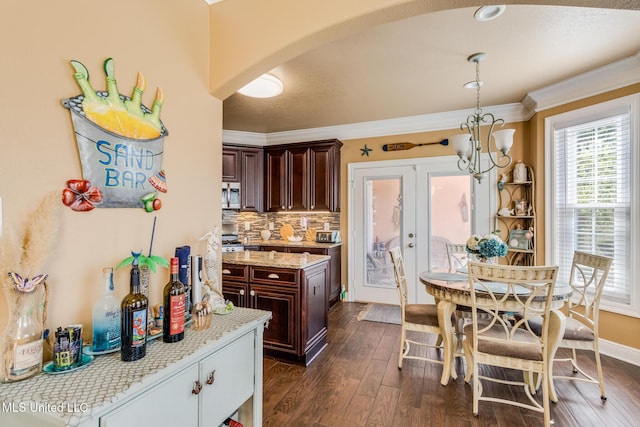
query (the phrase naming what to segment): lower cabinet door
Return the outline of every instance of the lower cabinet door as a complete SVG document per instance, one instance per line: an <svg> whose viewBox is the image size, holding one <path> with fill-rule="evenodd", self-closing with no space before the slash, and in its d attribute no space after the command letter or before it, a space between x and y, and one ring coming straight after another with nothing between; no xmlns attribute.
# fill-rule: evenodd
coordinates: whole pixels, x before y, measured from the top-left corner
<svg viewBox="0 0 640 427"><path fill-rule="evenodd" d="M250 332L200 362L200 380L203 386L200 396L200 418L201 426L218 426L252 396L254 391L255 357L255 340L254 333ZM184 424L163 423L158 425L175 426L182 427Z"/></svg>
<svg viewBox="0 0 640 427"><path fill-rule="evenodd" d="M300 322L299 305L299 295L297 289L265 285L256 285L252 284L250 291L251 307L258 309L272 312L272 317L267 328L264 332L264 347L289 353L299 356L300 350L299 328Z"/></svg>
<svg viewBox="0 0 640 427"><path fill-rule="evenodd" d="M199 402L198 395L191 393L198 378L199 372L198 365L194 364L155 387L109 413L101 417L99 425L103 427L114 427L167 426L198 427L198 410Z"/></svg>

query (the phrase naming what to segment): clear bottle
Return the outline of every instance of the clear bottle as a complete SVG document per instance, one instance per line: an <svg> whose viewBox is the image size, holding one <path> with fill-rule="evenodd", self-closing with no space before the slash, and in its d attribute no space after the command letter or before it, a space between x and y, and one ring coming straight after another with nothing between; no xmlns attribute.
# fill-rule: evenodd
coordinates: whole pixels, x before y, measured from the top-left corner
<svg viewBox="0 0 640 427"><path fill-rule="evenodd" d="M10 318L4 335L0 341L2 352L0 356L1 365L0 374L0 382L7 383L27 379L41 372L43 356L43 328L40 315L44 294L44 286L39 286L30 293L20 292L11 287L5 286L5 292L10 310Z"/></svg>
<svg viewBox="0 0 640 427"><path fill-rule="evenodd" d="M144 294L140 293L140 271L136 259L133 264L130 275L130 293L122 299L121 308L121 361L134 361L143 358L146 354L147 318L147 313L148 301Z"/></svg>
<svg viewBox="0 0 640 427"><path fill-rule="evenodd" d="M170 263L170 277L169 282L164 286L163 299L164 314L163 321L163 341L167 343L172 343L180 341L184 338L185 315L185 287L179 280L179 261L177 257L172 257Z"/></svg>
<svg viewBox="0 0 640 427"><path fill-rule="evenodd" d="M95 352L103 352L120 348L121 340L121 312L120 301L114 296L113 268L103 268L103 296L95 302L93 306L92 316L93 326L93 339L92 350Z"/></svg>

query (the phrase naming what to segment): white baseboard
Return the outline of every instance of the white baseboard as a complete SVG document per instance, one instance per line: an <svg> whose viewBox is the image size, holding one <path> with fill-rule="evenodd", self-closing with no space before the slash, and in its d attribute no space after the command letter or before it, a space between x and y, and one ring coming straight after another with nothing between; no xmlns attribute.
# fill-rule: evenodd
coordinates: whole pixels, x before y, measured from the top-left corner
<svg viewBox="0 0 640 427"><path fill-rule="evenodd" d="M640 349L638 349L622 345L618 343L600 339L599 347L600 353L634 365L640 366Z"/></svg>

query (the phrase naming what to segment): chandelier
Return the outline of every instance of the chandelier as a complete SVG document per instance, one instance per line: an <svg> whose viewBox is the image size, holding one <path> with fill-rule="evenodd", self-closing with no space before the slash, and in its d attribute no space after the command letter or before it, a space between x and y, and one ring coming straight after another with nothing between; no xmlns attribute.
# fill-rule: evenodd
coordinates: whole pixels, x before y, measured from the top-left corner
<svg viewBox="0 0 640 427"><path fill-rule="evenodd" d="M480 79L479 63L488 57L486 53L476 53L468 57L467 61L476 63L476 80L465 84L464 88L476 88L476 108L473 114L469 115L466 121L460 125L460 129L468 132L452 136L452 145L459 158L457 167L461 170L466 170L477 179L479 183L486 174L495 167L504 168L511 164L512 158L508 154L513 142L514 129L494 130L495 125L504 126L504 120L496 117L490 113L484 113L480 107L480 88L483 83ZM489 166L483 170L481 163L481 155L483 148L483 143L489 159ZM488 133L483 141L482 126L488 126ZM492 152L491 141L493 135L496 152Z"/></svg>

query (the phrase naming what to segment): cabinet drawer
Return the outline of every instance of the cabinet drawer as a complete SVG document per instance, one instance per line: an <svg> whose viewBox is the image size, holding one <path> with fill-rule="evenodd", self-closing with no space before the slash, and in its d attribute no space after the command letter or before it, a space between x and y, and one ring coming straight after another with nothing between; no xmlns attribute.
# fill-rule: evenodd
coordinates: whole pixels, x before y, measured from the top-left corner
<svg viewBox="0 0 640 427"><path fill-rule="evenodd" d="M299 270L266 268L254 268L251 269L251 283L275 284L283 285L298 286Z"/></svg>
<svg viewBox="0 0 640 427"><path fill-rule="evenodd" d="M248 266L237 265L231 264L223 264L222 269L222 280L232 280L246 283L248 280Z"/></svg>
<svg viewBox="0 0 640 427"><path fill-rule="evenodd" d="M200 380L203 386L200 396L202 400L200 405L202 425L218 426L238 408L253 395L254 387L255 364L254 333L252 332L247 334L200 362Z"/></svg>

